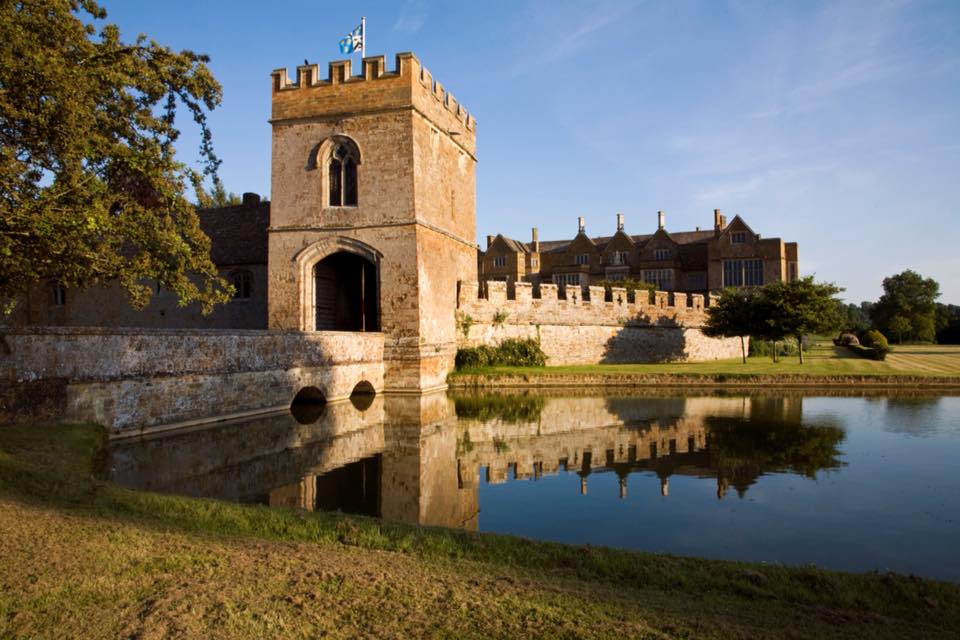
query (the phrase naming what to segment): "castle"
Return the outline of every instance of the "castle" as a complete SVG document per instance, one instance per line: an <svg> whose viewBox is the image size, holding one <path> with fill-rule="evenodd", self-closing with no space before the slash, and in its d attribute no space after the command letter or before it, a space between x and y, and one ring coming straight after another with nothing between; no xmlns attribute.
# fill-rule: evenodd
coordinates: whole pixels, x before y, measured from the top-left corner
<svg viewBox="0 0 960 640"><path fill-rule="evenodd" d="M293 79L284 68L271 73L272 203L246 193L241 205L199 212L203 230L212 238L212 259L237 290L233 301L202 317L196 307L178 308L175 297L159 289L146 310L133 311L115 287L68 292L54 282L34 290L21 304L12 320L13 327L124 327L277 332L345 332L382 334L382 389L403 393L444 388L458 346L497 342L508 337L538 337L552 363L690 360L738 357L739 341L706 338L700 331L710 291L725 285L749 285L796 276L796 244L761 238L737 217L728 226L718 211L714 230L668 234L662 221L653 236L628 236L620 216L617 233L611 238L588 238L581 218L578 235L570 242L554 243L521 243L498 236L481 252L476 245L476 121L411 53L400 53L389 72L383 56L365 57L356 76L349 60L332 62L324 79L317 64L299 66ZM629 278L647 279L662 288L648 300L631 299L623 289L590 286L597 281ZM349 347L336 357L349 361Z"/></svg>

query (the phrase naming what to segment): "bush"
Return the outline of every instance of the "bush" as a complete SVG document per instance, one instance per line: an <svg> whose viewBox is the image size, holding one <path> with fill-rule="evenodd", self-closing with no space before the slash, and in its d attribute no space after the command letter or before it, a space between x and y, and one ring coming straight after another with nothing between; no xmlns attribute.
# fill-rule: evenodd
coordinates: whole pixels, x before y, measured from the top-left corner
<svg viewBox="0 0 960 640"><path fill-rule="evenodd" d="M889 344L887 339L878 329L870 329L863 334L860 341L863 346L881 349L889 351Z"/></svg>
<svg viewBox="0 0 960 640"><path fill-rule="evenodd" d="M772 355L772 345L770 341L761 338L751 337L749 347L749 355L753 356L768 357ZM776 345L778 356L791 356L797 354L797 350L796 339L788 338L782 341L777 341Z"/></svg>
<svg viewBox="0 0 960 640"><path fill-rule="evenodd" d="M545 366L546 358L537 339L529 339L507 339L495 347L484 345L474 347L458 349L455 360L455 366L457 370L495 366Z"/></svg>
<svg viewBox="0 0 960 640"><path fill-rule="evenodd" d="M847 349L848 349L857 356L874 360L883 361L889 352L889 348L875 347L867 347L860 345L847 345Z"/></svg>

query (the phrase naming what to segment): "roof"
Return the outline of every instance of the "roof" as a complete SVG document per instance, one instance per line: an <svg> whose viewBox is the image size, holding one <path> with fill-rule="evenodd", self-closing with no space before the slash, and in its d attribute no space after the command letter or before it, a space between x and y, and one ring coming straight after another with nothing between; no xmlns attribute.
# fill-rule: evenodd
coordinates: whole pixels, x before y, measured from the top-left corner
<svg viewBox="0 0 960 640"><path fill-rule="evenodd" d="M212 209L198 209L201 229L211 240L211 260L219 266L246 264L267 264L267 231L269 224L270 203L266 201Z"/></svg>
<svg viewBox="0 0 960 640"><path fill-rule="evenodd" d="M668 232L670 238L679 245L693 244L707 241L715 237L715 232L712 230ZM566 251L572 240L563 240L559 241L540 241L541 253L562 252ZM602 236L591 239L602 250L615 236ZM652 238L654 234L646 234L644 235L633 235L629 236L636 244L640 245Z"/></svg>

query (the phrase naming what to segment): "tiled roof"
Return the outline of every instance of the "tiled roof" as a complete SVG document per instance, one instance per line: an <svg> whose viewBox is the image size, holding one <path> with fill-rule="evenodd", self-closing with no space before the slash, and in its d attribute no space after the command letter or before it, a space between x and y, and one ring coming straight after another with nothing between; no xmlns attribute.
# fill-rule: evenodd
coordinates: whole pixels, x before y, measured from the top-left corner
<svg viewBox="0 0 960 640"><path fill-rule="evenodd" d="M683 245L704 242L714 237L715 233L711 230L693 231L668 232L671 239L679 245ZM572 240L561 240L559 241L540 241L541 253L565 252ZM591 239L601 250L612 240L614 236L602 236ZM632 235L630 237L636 244L641 245L650 239L654 234Z"/></svg>
<svg viewBox="0 0 960 640"><path fill-rule="evenodd" d="M269 224L270 202L262 202L212 209L202 209L198 211L201 228L211 240L211 259L218 266L245 264L267 264L267 231Z"/></svg>

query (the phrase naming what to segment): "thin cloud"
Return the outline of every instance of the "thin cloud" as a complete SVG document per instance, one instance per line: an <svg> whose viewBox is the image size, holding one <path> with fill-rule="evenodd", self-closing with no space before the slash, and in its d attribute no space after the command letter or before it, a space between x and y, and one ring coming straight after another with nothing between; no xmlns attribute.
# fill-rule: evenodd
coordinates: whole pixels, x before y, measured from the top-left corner
<svg viewBox="0 0 960 640"><path fill-rule="evenodd" d="M399 14L393 26L393 30L410 34L415 34L420 30L425 23L427 18L427 11L422 0L407 0L402 6Z"/></svg>

